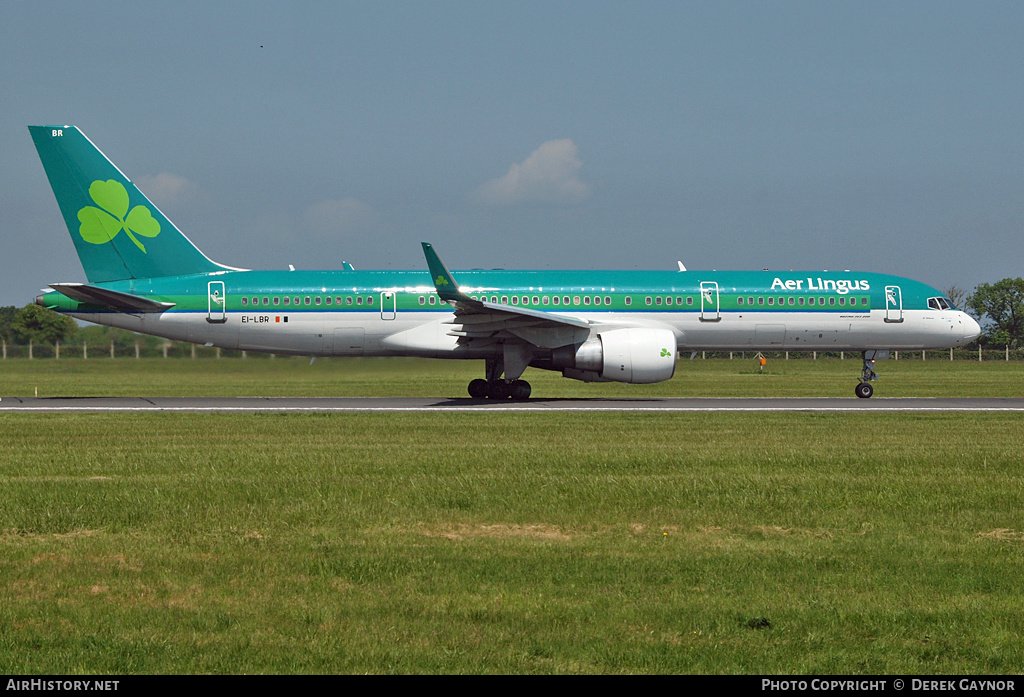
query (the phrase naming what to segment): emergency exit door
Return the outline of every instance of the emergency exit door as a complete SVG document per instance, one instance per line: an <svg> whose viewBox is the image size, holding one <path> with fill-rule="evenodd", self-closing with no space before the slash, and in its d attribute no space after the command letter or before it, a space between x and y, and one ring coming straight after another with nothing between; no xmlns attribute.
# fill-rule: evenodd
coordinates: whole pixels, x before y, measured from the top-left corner
<svg viewBox="0 0 1024 697"><path fill-rule="evenodd" d="M720 321L719 289L717 282L700 282L701 310L700 321Z"/></svg>
<svg viewBox="0 0 1024 697"><path fill-rule="evenodd" d="M223 281L210 281L208 284L208 314L207 321L211 323L222 323L226 322L226 301L225 286Z"/></svg>

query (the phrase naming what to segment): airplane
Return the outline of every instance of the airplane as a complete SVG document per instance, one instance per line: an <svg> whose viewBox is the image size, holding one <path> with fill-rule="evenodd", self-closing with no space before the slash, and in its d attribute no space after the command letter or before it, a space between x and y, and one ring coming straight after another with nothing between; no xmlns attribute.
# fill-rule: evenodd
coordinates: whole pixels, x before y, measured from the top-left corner
<svg viewBox="0 0 1024 697"><path fill-rule="evenodd" d="M560 372L564 377L589 382L654 383L672 379L680 353L703 351L857 351L863 360L855 396L872 397L875 361L894 351L962 347L980 336L980 325L935 288L909 278L866 272L695 271L684 267L670 271L581 271L449 270L431 244L421 243L428 270L358 271L346 262L342 270L245 270L209 260L76 126L29 126L30 132L88 281L52 283L35 303L81 320L175 340L231 349L305 356L407 356L484 360L484 377L472 380L467 389L473 399L528 399L532 388L522 377L527 367Z"/></svg>

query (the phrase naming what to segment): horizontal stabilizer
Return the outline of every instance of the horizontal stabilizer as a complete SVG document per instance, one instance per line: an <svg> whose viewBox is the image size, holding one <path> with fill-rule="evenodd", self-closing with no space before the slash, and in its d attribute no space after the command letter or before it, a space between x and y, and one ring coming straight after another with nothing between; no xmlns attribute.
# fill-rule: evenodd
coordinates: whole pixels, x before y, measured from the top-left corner
<svg viewBox="0 0 1024 697"><path fill-rule="evenodd" d="M174 307L175 303L160 302L139 296L80 283L65 283L61 284L50 284L50 287L68 297L81 303L99 305L113 310L125 312L140 312L147 313L162 312Z"/></svg>

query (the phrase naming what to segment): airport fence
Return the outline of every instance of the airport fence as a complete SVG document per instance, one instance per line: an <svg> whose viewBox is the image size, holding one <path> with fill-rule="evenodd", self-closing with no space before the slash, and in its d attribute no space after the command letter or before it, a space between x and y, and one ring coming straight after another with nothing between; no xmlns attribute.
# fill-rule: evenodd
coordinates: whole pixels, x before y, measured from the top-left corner
<svg viewBox="0 0 1024 697"><path fill-rule="evenodd" d="M2 342L0 359L57 360L83 360L160 358L169 359L272 359L276 357L272 354L225 349L181 342L156 342L142 340L128 343L115 341L107 343L66 343L58 342L51 344Z"/></svg>
<svg viewBox="0 0 1024 697"><path fill-rule="evenodd" d="M149 339L141 339L133 342L115 341L107 343L90 343L84 342L51 344L2 342L2 359L59 360L95 360L131 358L135 359L150 358L203 360L208 359L252 359L263 360L276 358L273 354L224 349L180 342L162 342ZM892 351L890 360L933 361L1024 361L1024 349L1004 346L920 351ZM693 352L681 351L679 359L722 360L755 360L759 354L770 360L861 360L860 353L855 351L762 351L699 351Z"/></svg>
<svg viewBox="0 0 1024 697"><path fill-rule="evenodd" d="M1024 348L1004 347L981 347L966 349L942 349L923 351L890 351L890 360L943 361L1024 361ZM744 352L700 351L692 352L680 351L680 359L723 360L752 360L761 355L770 360L861 360L861 353L857 351L748 351Z"/></svg>

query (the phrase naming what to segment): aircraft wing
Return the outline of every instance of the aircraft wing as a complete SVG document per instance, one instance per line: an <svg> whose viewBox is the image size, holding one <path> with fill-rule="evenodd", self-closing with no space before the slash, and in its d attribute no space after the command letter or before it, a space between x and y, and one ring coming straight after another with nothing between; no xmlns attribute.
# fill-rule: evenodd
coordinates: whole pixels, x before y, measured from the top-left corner
<svg viewBox="0 0 1024 697"><path fill-rule="evenodd" d="M174 303L159 302L143 297L81 283L50 283L50 287L68 297L81 303L99 305L119 312L137 312L148 313L161 312L174 307Z"/></svg>
<svg viewBox="0 0 1024 697"><path fill-rule="evenodd" d="M459 337L459 343L501 342L514 336L540 347L553 348L583 341L589 336L591 323L572 316L509 305L476 300L463 292L446 266L429 243L422 243L423 249L436 291L442 300L455 307L455 317L448 324L452 325L451 335Z"/></svg>

